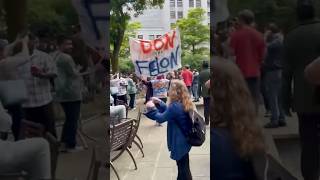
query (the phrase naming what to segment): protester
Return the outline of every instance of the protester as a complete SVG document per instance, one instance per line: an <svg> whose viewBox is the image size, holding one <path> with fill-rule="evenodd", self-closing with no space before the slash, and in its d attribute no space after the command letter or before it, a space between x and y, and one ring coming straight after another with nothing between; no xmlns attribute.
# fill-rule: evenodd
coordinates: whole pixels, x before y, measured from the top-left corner
<svg viewBox="0 0 320 180"><path fill-rule="evenodd" d="M148 77L145 79L141 79L143 84L146 86L146 91L145 100L144 104L146 104L150 99L153 95L153 90L152 86L151 79L152 78Z"/></svg>
<svg viewBox="0 0 320 180"><path fill-rule="evenodd" d="M293 109L297 112L299 121L299 129L301 145L301 165L302 175L305 180L319 180L320 158L319 136L320 116L319 88L313 84L308 82L304 73L306 66L312 62L315 59L320 56L320 21L316 20L315 15L315 5L310 1L298 1L297 8L297 16L300 23L286 35L284 43L285 55L283 67L283 89L284 105L285 109L291 109L292 85L292 79L294 84L293 91Z"/></svg>
<svg viewBox="0 0 320 180"><path fill-rule="evenodd" d="M126 75L122 74L119 80L117 85L118 89L117 99L123 101L125 104L129 104L127 102L127 89L128 83L126 79L125 80L125 76Z"/></svg>
<svg viewBox="0 0 320 180"><path fill-rule="evenodd" d="M210 97L209 90L205 85L205 84L210 78L210 72L209 65L207 61L203 61L202 65L202 69L199 75L199 87L198 92L200 97L201 96L203 97L204 109L204 113L206 125L209 125L210 119Z"/></svg>
<svg viewBox="0 0 320 180"><path fill-rule="evenodd" d="M192 84L193 74L190 70L190 66L188 65L186 65L181 72L181 76L189 92L190 96L192 95Z"/></svg>
<svg viewBox="0 0 320 180"><path fill-rule="evenodd" d="M198 87L199 89L199 73L195 68L193 72L192 87L192 93L194 98L193 102L199 102Z"/></svg>
<svg viewBox="0 0 320 180"><path fill-rule="evenodd" d="M51 56L44 52L37 49L38 39L35 35L31 34L29 36L29 42L30 60L18 69L19 75L22 79L24 79L27 87L27 91L28 97L27 101L23 103L23 108L25 115L26 120L33 121L33 122L42 124L45 128L46 131L50 132L53 136L57 137L56 132L55 120L54 116L53 103L53 99L51 91L51 84L50 80L57 77L57 71L56 66Z"/></svg>
<svg viewBox="0 0 320 180"><path fill-rule="evenodd" d="M55 82L55 87L56 93L55 100L60 103L64 111L65 115L65 121L62 132L61 138L62 146L61 150L65 152L72 152L83 149L76 146L76 136L80 114L81 102L82 98L81 93L81 75L76 67L75 63L70 54L72 51L72 40L65 36L60 36L58 39L58 51L54 54L56 65L57 65L58 75Z"/></svg>
<svg viewBox="0 0 320 180"><path fill-rule="evenodd" d="M169 105L167 106L164 102L157 98L152 98L153 106L151 105L152 110L148 111L145 115L149 118L155 120L160 123L168 122L167 128L168 128L167 138L168 144L168 148L171 154L170 157L177 162L178 170L178 175L177 180L192 180L189 162L189 151L191 150L191 146L188 142L184 134L190 131L192 123L192 121L189 115L189 111L195 109L190 97L188 90L183 82L179 80L172 80L171 85L169 92ZM179 126L176 124L179 123ZM181 130L179 128L180 125ZM180 131L182 130L185 132Z"/></svg>
<svg viewBox="0 0 320 180"><path fill-rule="evenodd" d="M131 74L127 79L128 84L128 88L127 91L130 97L130 101L129 105L130 109L135 109L135 101L137 90L136 84L133 80L132 77L133 79L133 75Z"/></svg>
<svg viewBox="0 0 320 180"><path fill-rule="evenodd" d="M0 140L0 174L18 173L23 171L27 172L28 176L30 180L51 179L51 173L50 152L49 145L47 141L41 138L33 138L29 139L13 142ZM9 129L12 121L10 116L3 107L0 99L0 131L5 131Z"/></svg>
<svg viewBox="0 0 320 180"><path fill-rule="evenodd" d="M166 103L167 102L167 98L169 87L169 80L165 78L164 79L164 75L159 75L155 80L151 80L153 92L153 97L157 97L158 98L164 102Z"/></svg>
<svg viewBox="0 0 320 180"><path fill-rule="evenodd" d="M119 80L116 76L118 75L110 75L111 79L110 77L110 93L114 100L114 104L116 104L117 96L118 92L119 94L118 83Z"/></svg>
<svg viewBox="0 0 320 180"><path fill-rule="evenodd" d="M211 118L211 134L210 139L212 140L210 146L211 178L220 180L243 180L256 179L254 170L250 160L253 155L260 154L264 154L265 148L264 140L261 129L256 121L257 118L253 101L245 80L241 74L241 72L238 67L231 62L217 60L212 63L212 76L214 77L211 82L213 88L212 95L215 104L212 108L211 106L213 118Z"/></svg>
<svg viewBox="0 0 320 180"><path fill-rule="evenodd" d="M284 111L282 105L281 90L282 72L283 50L283 37L277 25L271 22L269 25L270 32L267 36L267 50L266 57L263 64L265 76L265 83L267 96L268 105L270 105L271 114L271 121L264 126L266 128L276 128L280 126L286 126Z"/></svg>
<svg viewBox="0 0 320 180"><path fill-rule="evenodd" d="M18 74L18 68L29 61L30 61L29 55L28 42L28 36L26 36L21 39L23 37L18 37L15 42L9 45L7 43L5 40L1 40L0 45L1 45L0 50L1 57L0 58L0 82L4 83L7 81L17 80L21 79ZM18 140L20 135L20 129L21 121L23 117L22 106L22 102L20 102L16 104L5 104L5 107L8 111L12 118L12 132L15 140ZM21 42L22 42L22 47L21 52L18 53L14 55L12 53L14 47ZM17 89L10 89L10 91L17 91Z"/></svg>
<svg viewBox="0 0 320 180"><path fill-rule="evenodd" d="M230 43L231 50L234 55L236 59L236 63L239 67L247 83L255 103L257 112L258 112L259 98L259 81L261 64L264 57L265 51L265 43L263 37L263 35L253 28L252 25L254 22L254 13L249 10L244 10L239 13L239 25L235 32L231 34Z"/></svg>
<svg viewBox="0 0 320 180"><path fill-rule="evenodd" d="M115 105L113 104L114 100L112 96L110 94L110 115L112 122L111 120L110 124L116 124L120 122L120 120L126 118L126 107L123 105Z"/></svg>

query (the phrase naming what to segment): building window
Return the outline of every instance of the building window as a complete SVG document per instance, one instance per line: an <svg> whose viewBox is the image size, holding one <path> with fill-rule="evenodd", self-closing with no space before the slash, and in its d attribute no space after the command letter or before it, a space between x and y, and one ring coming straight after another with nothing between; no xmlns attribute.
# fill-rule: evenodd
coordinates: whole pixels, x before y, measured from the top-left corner
<svg viewBox="0 0 320 180"><path fill-rule="evenodd" d="M208 23L209 28L210 27L210 23Z"/></svg>
<svg viewBox="0 0 320 180"><path fill-rule="evenodd" d="M156 39L161 38L162 35L157 35L156 38L158 38Z"/></svg>
<svg viewBox="0 0 320 180"><path fill-rule="evenodd" d="M178 11L178 19L184 18L183 17L183 12L182 11Z"/></svg>
<svg viewBox="0 0 320 180"><path fill-rule="evenodd" d="M175 0L170 0L170 7L175 7Z"/></svg>
<svg viewBox="0 0 320 180"><path fill-rule="evenodd" d="M155 36L153 35L149 35L149 40L154 40L155 38Z"/></svg>
<svg viewBox="0 0 320 180"><path fill-rule="evenodd" d="M210 19L210 12L208 12L208 16Z"/></svg>
<svg viewBox="0 0 320 180"><path fill-rule="evenodd" d="M211 8L210 7L210 0L208 0L207 3L207 7Z"/></svg>
<svg viewBox="0 0 320 180"><path fill-rule="evenodd" d="M194 7L194 0L189 0L189 5L190 9L192 7Z"/></svg>
<svg viewBox="0 0 320 180"><path fill-rule="evenodd" d="M175 19L176 18L176 14L175 11L170 11L170 17L171 19Z"/></svg>
<svg viewBox="0 0 320 180"><path fill-rule="evenodd" d="M143 39L143 35L138 35L137 38L139 39Z"/></svg>
<svg viewBox="0 0 320 180"><path fill-rule="evenodd" d="M196 0L196 7L201 7L201 0Z"/></svg>
<svg viewBox="0 0 320 180"><path fill-rule="evenodd" d="M177 0L177 7L183 7L183 4L182 0Z"/></svg>

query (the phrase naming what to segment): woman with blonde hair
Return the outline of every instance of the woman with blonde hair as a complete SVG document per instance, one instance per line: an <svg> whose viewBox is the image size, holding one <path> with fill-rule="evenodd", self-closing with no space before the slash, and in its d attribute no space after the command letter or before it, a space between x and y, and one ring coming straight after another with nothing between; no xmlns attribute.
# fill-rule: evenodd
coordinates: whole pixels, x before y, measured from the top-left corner
<svg viewBox="0 0 320 180"><path fill-rule="evenodd" d="M234 63L226 61L215 60L212 64L212 69L211 74L213 78L210 83L211 87L211 94L213 98L212 114L211 125L211 175L213 179L234 180L242 180L255 179L255 173L250 160L255 155L265 153L265 146L261 128L258 126L256 121L257 117L252 97L240 70Z"/></svg>
<svg viewBox="0 0 320 180"><path fill-rule="evenodd" d="M167 140L168 148L171 154L170 157L177 162L178 170L178 175L177 180L192 180L192 177L189 164L189 152L191 149L191 145L187 141L185 134L189 133L191 129L192 125L192 120L189 115L189 112L195 109L195 107L189 95L188 90L183 81L179 80L172 80L170 86L168 94L169 98L168 107L164 102L157 98L152 97L152 100L147 103L147 109L149 110L145 115L149 118L155 120L159 123L168 122L167 129Z"/></svg>

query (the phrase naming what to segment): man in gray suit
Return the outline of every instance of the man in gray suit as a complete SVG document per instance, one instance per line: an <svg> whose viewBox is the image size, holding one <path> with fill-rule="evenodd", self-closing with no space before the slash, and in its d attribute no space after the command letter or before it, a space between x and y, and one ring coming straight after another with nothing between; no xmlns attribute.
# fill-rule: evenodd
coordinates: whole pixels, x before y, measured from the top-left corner
<svg viewBox="0 0 320 180"><path fill-rule="evenodd" d="M320 130L320 94L319 87L308 82L305 77L304 73L305 67L315 59L320 56L320 21L316 20L314 5L308 1L299 0L297 6L297 12L299 24L287 34L284 44L285 52L283 75L284 80L283 83L283 88L284 104L286 109L290 109L291 105L292 79L293 81L293 110L298 113L299 125L299 130L301 142L301 147L302 151L301 156L301 162L302 174L305 180L319 180L320 158L320 140L319 136Z"/></svg>

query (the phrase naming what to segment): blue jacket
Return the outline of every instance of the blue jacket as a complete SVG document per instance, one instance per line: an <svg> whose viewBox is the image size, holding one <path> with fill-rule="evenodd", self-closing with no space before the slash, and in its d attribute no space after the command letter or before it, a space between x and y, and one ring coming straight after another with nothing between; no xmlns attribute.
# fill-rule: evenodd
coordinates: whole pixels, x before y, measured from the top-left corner
<svg viewBox="0 0 320 180"><path fill-rule="evenodd" d="M233 141L231 136L227 129L219 128L212 128L210 132L211 139L210 150L210 159L211 165L210 169L211 173L210 173L214 180L245 180L254 179L254 172L252 166L249 161L247 161L241 158L235 149Z"/></svg>
<svg viewBox="0 0 320 180"><path fill-rule="evenodd" d="M167 108L167 106L164 102L160 102L159 106L157 106L157 109L150 111L144 114L150 119L155 120L159 123L163 123L167 121L168 121L167 130L167 142L168 148L171 153L170 157L174 160L179 160L186 154L190 151L191 147L191 146L187 141L184 134L183 134L179 128L176 123L180 123L180 127L184 130L182 131L188 132L191 128L192 124L191 120L189 116L189 113L184 111L183 106L180 102L172 102Z"/></svg>

